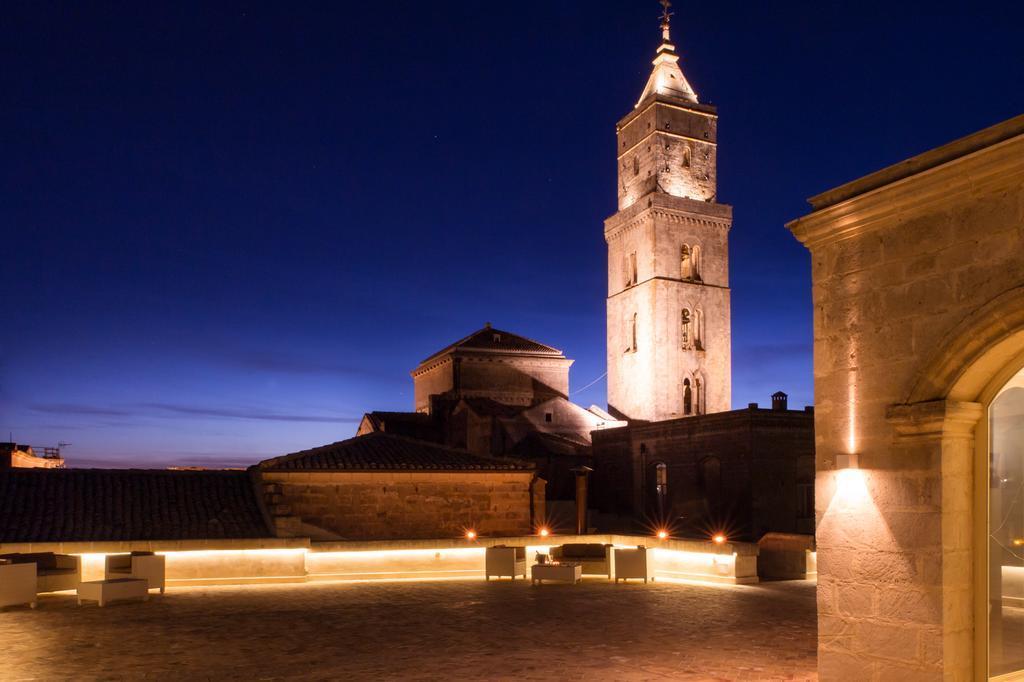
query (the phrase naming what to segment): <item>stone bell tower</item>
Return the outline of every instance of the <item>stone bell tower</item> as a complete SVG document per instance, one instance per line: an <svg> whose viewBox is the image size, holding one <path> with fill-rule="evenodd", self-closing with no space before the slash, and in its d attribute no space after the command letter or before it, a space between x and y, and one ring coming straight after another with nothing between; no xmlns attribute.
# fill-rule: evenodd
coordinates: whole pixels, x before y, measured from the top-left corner
<svg viewBox="0 0 1024 682"><path fill-rule="evenodd" d="M731 410L731 335L728 272L728 236L732 215L731 207L716 202L717 113L714 106L701 104L679 67L679 60L669 36L669 0L663 0L662 42L653 61L654 69L634 109L617 123L618 212L605 221L605 236L608 246L607 350L609 412L628 419L659 420Z"/></svg>

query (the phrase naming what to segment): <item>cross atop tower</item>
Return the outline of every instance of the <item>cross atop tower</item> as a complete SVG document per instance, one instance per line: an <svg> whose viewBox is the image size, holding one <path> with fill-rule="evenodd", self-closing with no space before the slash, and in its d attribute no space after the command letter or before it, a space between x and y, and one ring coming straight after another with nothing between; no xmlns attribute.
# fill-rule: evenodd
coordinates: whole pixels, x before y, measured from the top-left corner
<svg viewBox="0 0 1024 682"><path fill-rule="evenodd" d="M670 43L670 19L673 13L669 11L671 4L670 0L660 0L663 8L661 19L662 19L661 24L663 42Z"/></svg>

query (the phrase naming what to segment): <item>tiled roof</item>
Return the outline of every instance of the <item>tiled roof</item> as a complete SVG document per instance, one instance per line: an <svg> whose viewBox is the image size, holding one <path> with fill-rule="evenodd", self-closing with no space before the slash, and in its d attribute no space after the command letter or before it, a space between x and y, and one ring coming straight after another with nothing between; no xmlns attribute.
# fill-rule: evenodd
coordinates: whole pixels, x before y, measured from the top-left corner
<svg viewBox="0 0 1024 682"><path fill-rule="evenodd" d="M264 470L281 470L366 471L385 470L456 471L478 470L483 471L500 471L529 470L533 468L532 464L513 459L488 457L428 442L398 436L382 432L368 434L343 441L263 461L258 466Z"/></svg>
<svg viewBox="0 0 1024 682"><path fill-rule="evenodd" d="M521 354L542 355L561 357L562 351L519 335L493 328L488 325L481 329L433 354L423 361L424 363L437 357L456 350L486 351Z"/></svg>
<svg viewBox="0 0 1024 682"><path fill-rule="evenodd" d="M259 505L250 474L244 471L198 471L67 469L14 469L0 472L0 543L32 542L260 538L273 537Z"/></svg>

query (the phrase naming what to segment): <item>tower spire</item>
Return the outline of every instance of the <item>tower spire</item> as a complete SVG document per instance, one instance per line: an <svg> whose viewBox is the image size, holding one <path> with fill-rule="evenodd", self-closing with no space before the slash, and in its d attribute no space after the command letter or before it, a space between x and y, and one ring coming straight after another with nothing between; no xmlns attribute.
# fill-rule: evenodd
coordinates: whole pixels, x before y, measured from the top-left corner
<svg viewBox="0 0 1024 682"><path fill-rule="evenodd" d="M659 0L662 7L661 20L662 40L653 63L654 69L640 98L637 102L637 106L653 93L677 98L690 103L697 103L697 96L680 69L678 65L679 58L671 41L670 34L670 21L673 14L670 10L671 0Z"/></svg>

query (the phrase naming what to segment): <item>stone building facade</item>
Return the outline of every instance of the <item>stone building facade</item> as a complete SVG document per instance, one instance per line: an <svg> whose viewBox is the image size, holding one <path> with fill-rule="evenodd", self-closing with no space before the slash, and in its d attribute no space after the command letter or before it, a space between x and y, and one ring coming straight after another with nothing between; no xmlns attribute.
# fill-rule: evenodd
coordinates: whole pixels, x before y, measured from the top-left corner
<svg viewBox="0 0 1024 682"><path fill-rule="evenodd" d="M65 461L60 455L59 449L55 448L48 452L38 453L31 446L12 443L0 443L0 470L15 468L53 468L57 469L65 467Z"/></svg>
<svg viewBox="0 0 1024 682"><path fill-rule="evenodd" d="M1024 471L1024 409L1000 401L1024 383L1024 180L1024 120L1021 116L810 199L813 212L788 226L812 253L816 423L819 668L821 680L982 679L1024 670L1024 584L1022 487Z"/></svg>
<svg viewBox="0 0 1024 682"><path fill-rule="evenodd" d="M438 400L452 402L464 398L487 398L506 405L532 405L556 396L567 397L569 388L569 369L572 363L560 350L518 335L495 329L488 323L485 327L431 355L412 371L416 411L430 413L437 409L431 402Z"/></svg>
<svg viewBox="0 0 1024 682"><path fill-rule="evenodd" d="M728 410L731 406L731 344L728 239L732 216L731 207L716 202L717 113L714 107L700 103L681 70L665 23L652 74L635 108L617 124L618 212L604 222L608 249L607 350L609 412L622 419L661 420Z"/></svg>
<svg viewBox="0 0 1024 682"><path fill-rule="evenodd" d="M255 466L265 494L265 501L279 536L301 536L319 540L370 540L460 537L469 529L481 535L525 535L534 532L538 519L544 519L544 480L537 476L532 463L506 458L491 458L386 433L375 433L265 461Z"/></svg>
<svg viewBox="0 0 1024 682"><path fill-rule="evenodd" d="M446 446L486 456L519 458L535 463L539 475L548 483L546 488L548 500L573 500L576 492L572 467L592 464L591 432L625 424L596 406L585 408L568 400L570 360L557 348L487 325L426 358L412 373L416 412L366 412L356 434L388 433Z"/></svg>
<svg viewBox="0 0 1024 682"><path fill-rule="evenodd" d="M687 418L640 424L594 432L593 498L597 509L603 513L640 520L649 528L668 529L674 536L701 537L724 532L729 538L757 540L769 532L813 534L814 441L813 410L788 410L784 397L768 409L760 409L754 404L745 409Z"/></svg>

